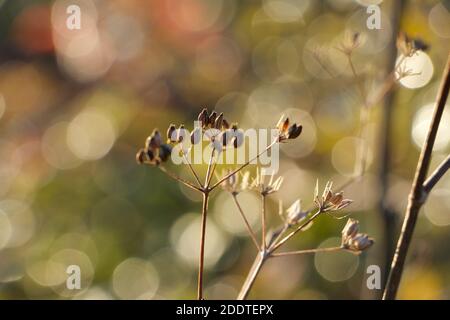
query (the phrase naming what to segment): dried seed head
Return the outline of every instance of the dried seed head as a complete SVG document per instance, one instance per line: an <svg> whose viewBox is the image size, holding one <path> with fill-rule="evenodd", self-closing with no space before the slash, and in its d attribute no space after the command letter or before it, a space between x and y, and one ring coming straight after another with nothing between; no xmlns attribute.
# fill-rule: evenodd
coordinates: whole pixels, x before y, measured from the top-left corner
<svg viewBox="0 0 450 320"><path fill-rule="evenodd" d="M406 33L402 32L400 32L397 38L396 45L397 43L397 48L404 56L409 57L411 56L418 51L425 51L429 49L429 45L427 44L422 40L418 38L410 38Z"/></svg>
<svg viewBox="0 0 450 320"><path fill-rule="evenodd" d="M344 199L343 192L334 193L332 190L333 183L329 180L326 185L322 194L321 198L319 198L318 193L318 182L316 182L316 187L314 193L314 201L318 207L322 212L333 211L341 210L350 205L353 201L349 199Z"/></svg>
<svg viewBox="0 0 450 320"><path fill-rule="evenodd" d="M209 117L208 112L206 108L204 108L200 113L198 117L198 121L200 121L203 128L207 126L209 121Z"/></svg>
<svg viewBox="0 0 450 320"><path fill-rule="evenodd" d="M290 225L294 225L296 224L305 218L307 214L304 212L302 210L301 200L299 199L298 199L286 210L287 214L287 218L286 222Z"/></svg>
<svg viewBox="0 0 450 320"><path fill-rule="evenodd" d="M224 118L223 113L220 113L218 117L215 119L214 126L215 128L220 130L222 128L223 116Z"/></svg>
<svg viewBox="0 0 450 320"><path fill-rule="evenodd" d="M172 150L172 149L169 145L165 144L162 144L159 150L159 157L162 162L163 162L167 161L171 154Z"/></svg>
<svg viewBox="0 0 450 320"><path fill-rule="evenodd" d="M275 179L274 180L275 174L272 174L268 183L266 183L266 176L263 171L258 168L257 169L256 176L253 180L251 186L251 188L257 190L263 195L268 195L276 192L280 190L281 187L284 180L285 179L281 176Z"/></svg>
<svg viewBox="0 0 450 320"><path fill-rule="evenodd" d="M287 138L290 139L294 139L298 137L301 134L302 130L302 126L294 123L289 129L288 131Z"/></svg>
<svg viewBox="0 0 450 320"><path fill-rule="evenodd" d="M146 139L145 148L153 150L155 150L159 148L162 142L162 138L158 130L156 128L151 135Z"/></svg>
<svg viewBox="0 0 450 320"><path fill-rule="evenodd" d="M146 149L142 148L137 152L136 157L136 162L139 164L143 164L145 162L146 158L145 150Z"/></svg>
<svg viewBox="0 0 450 320"><path fill-rule="evenodd" d="M374 240L371 238L366 234L360 234L362 233L358 234L352 239L352 245L351 245L354 249L358 251L362 251L367 249L374 244Z"/></svg>
<svg viewBox="0 0 450 320"><path fill-rule="evenodd" d="M351 55L355 49L356 49L361 45L362 41L362 37L360 33L358 32L353 32L349 30L348 29L345 33L344 38L338 48L340 51L347 55Z"/></svg>
<svg viewBox="0 0 450 320"><path fill-rule="evenodd" d="M214 126L215 121L217 116L217 114L214 110L209 117L208 124L212 126Z"/></svg>
<svg viewBox="0 0 450 320"><path fill-rule="evenodd" d="M156 158L155 157L154 153L151 149L147 149L145 154L146 154L147 159L151 162L152 161Z"/></svg>
<svg viewBox="0 0 450 320"><path fill-rule="evenodd" d="M196 145L194 144L198 144L201 140L201 135L202 129L198 127L192 131L192 132L190 136L191 144Z"/></svg>
<svg viewBox="0 0 450 320"><path fill-rule="evenodd" d="M224 129L226 130L230 128L230 124L228 122L225 118L223 118L222 123L222 127L223 131Z"/></svg>
<svg viewBox="0 0 450 320"><path fill-rule="evenodd" d="M283 115L280 119L277 124L278 134L278 142L282 142L288 139L294 139L298 137L301 134L302 130L302 126L295 123L294 122L291 126L290 123L289 118Z"/></svg>
<svg viewBox="0 0 450 320"><path fill-rule="evenodd" d="M171 124L168 129L167 132L167 136L168 142L176 142L176 126L173 124Z"/></svg>
<svg viewBox="0 0 450 320"><path fill-rule="evenodd" d="M359 223L357 220L353 219L349 219L344 227L342 231L342 235L343 243L345 243L345 239L349 238L350 237L355 237L358 232L359 228Z"/></svg>
<svg viewBox="0 0 450 320"><path fill-rule="evenodd" d="M427 51L429 49L429 45L422 40L418 38L414 39L413 40L413 45L414 49L423 51Z"/></svg>
<svg viewBox="0 0 450 320"><path fill-rule="evenodd" d="M359 222L353 219L349 219L346 224L342 231L342 247L346 249L354 252L358 254L362 251L369 248L375 241L366 234L362 233L358 233L359 226Z"/></svg>
<svg viewBox="0 0 450 320"><path fill-rule="evenodd" d="M176 141L178 142L182 142L184 138L184 137L186 134L184 125L180 125L177 131L177 137Z"/></svg>

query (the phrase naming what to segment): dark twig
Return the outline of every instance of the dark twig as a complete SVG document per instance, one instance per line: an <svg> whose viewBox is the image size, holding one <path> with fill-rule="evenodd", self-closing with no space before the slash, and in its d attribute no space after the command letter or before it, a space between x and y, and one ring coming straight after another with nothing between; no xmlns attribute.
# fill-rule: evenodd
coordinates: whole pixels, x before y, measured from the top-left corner
<svg viewBox="0 0 450 320"><path fill-rule="evenodd" d="M440 89L438 93L436 106L434 112L432 120L429 127L428 133L421 152L411 190L409 196L408 203L404 220L394 256L392 260L391 268L383 296L383 300L390 300L395 299L400 282L405 261L416 223L419 211L426 199L426 194L423 185L425 182L431 159L433 147L441 119L449 93L450 83L450 54L449 56L444 71Z"/></svg>

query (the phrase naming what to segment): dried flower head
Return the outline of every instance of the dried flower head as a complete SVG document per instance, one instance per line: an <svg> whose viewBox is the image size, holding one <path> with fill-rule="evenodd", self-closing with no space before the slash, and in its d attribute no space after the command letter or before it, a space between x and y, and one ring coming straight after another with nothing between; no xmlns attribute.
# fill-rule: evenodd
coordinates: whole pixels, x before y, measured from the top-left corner
<svg viewBox="0 0 450 320"><path fill-rule="evenodd" d="M171 146L162 142L162 137L159 131L156 128L146 140L145 143L145 147L139 150L136 155L136 159L137 163L141 164L158 165L162 162L167 161L171 154L172 150Z"/></svg>
<svg viewBox="0 0 450 320"><path fill-rule="evenodd" d="M347 222L342 231L342 238L343 240L348 238L350 237L354 237L358 233L359 227L359 223L357 220L353 219L350 218Z"/></svg>
<svg viewBox="0 0 450 320"><path fill-rule="evenodd" d="M247 171L243 173L239 172L231 175L220 184L221 188L226 191L236 195L241 192L247 190L249 187L249 178L250 172ZM224 177L230 174L233 171L229 169L223 169L221 175L215 174L219 181L220 177Z"/></svg>
<svg viewBox="0 0 450 320"><path fill-rule="evenodd" d="M251 184L251 188L256 190L262 194L263 195L268 195L276 192L280 189L284 179L282 176L277 177L279 178L274 179L275 174L273 173L270 177L270 178L267 184L266 181L266 176L263 171L258 168L257 169L256 177L253 180Z"/></svg>
<svg viewBox="0 0 450 320"><path fill-rule="evenodd" d="M346 224L342 231L342 247L347 250L351 251L358 254L367 249L374 244L374 239L363 233L358 233L359 226L359 222L353 219L349 219Z"/></svg>
<svg viewBox="0 0 450 320"><path fill-rule="evenodd" d="M351 55L355 49L356 49L361 45L363 36L358 32L353 32L349 30L347 30L342 41L337 49L347 55Z"/></svg>
<svg viewBox="0 0 450 320"><path fill-rule="evenodd" d="M217 111L212 111L210 115L208 111L205 107L199 114L198 116L198 120L201 124L202 129L206 130L209 129L213 128L221 130L227 129L230 127L228 122L224 117L223 113L217 114Z"/></svg>
<svg viewBox="0 0 450 320"><path fill-rule="evenodd" d="M396 45L397 43L397 48L403 55L407 57L411 57L412 55L418 51L426 51L429 49L429 45L427 44L422 40L418 38L411 38L404 32L400 32L397 38Z"/></svg>
<svg viewBox="0 0 450 320"><path fill-rule="evenodd" d="M314 201L318 207L322 212L335 211L340 210L350 205L354 201L349 199L344 199L342 191L337 193L332 192L332 187L333 183L330 181L327 182L321 197L319 197L319 186L317 180L314 195Z"/></svg>
<svg viewBox="0 0 450 320"><path fill-rule="evenodd" d="M290 123L289 118L283 115L280 119L277 124L278 134L278 142L282 142L289 139L294 139L298 137L301 134L302 130L302 126L295 123L294 122L291 126Z"/></svg>
<svg viewBox="0 0 450 320"><path fill-rule="evenodd" d="M300 199L297 199L286 211L287 214L286 219L286 223L291 226L296 224L303 220L307 216L307 212L303 211L302 210L302 204Z"/></svg>

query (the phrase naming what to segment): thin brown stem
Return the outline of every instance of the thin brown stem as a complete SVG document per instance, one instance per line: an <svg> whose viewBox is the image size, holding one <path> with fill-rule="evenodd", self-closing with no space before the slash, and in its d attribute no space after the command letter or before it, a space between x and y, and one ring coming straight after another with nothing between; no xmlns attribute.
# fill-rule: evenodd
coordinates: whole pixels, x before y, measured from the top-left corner
<svg viewBox="0 0 450 320"><path fill-rule="evenodd" d="M215 163L213 163L211 171L207 184L208 188L211 184L212 178L214 176L215 168L216 170L217 161L217 160L213 162Z"/></svg>
<svg viewBox="0 0 450 320"><path fill-rule="evenodd" d="M250 225L247 219L239 202L236 194L232 194L232 197L237 207L240 214L243 219L246 226L248 232L257 250L260 251L260 246L258 243L256 235Z"/></svg>
<svg viewBox="0 0 450 320"><path fill-rule="evenodd" d="M270 254L276 250L280 247L287 241L300 231L304 229L307 226L323 212L321 210L317 210L317 212L312 215L308 220L299 226L294 230L291 232L278 242L273 244L269 250Z"/></svg>
<svg viewBox="0 0 450 320"><path fill-rule="evenodd" d="M237 300L245 300L247 297L255 281L257 276L259 273L263 265L267 258L267 257L264 253L260 252L257 256L247 277L238 295Z"/></svg>
<svg viewBox="0 0 450 320"><path fill-rule="evenodd" d="M181 178L173 173L169 171L164 167L160 165L159 164L159 169L171 178L177 181L194 190L202 192L202 189L194 185L190 182Z"/></svg>
<svg viewBox="0 0 450 320"><path fill-rule="evenodd" d="M214 189L218 186L224 181L236 173L240 171L246 167L253 161L257 159L263 154L272 148L274 144L278 142L278 139L275 139L273 142L262 151L254 157L246 162L242 165L236 169L227 174L216 182L213 186L209 188L209 190L213 190Z"/></svg>
<svg viewBox="0 0 450 320"><path fill-rule="evenodd" d="M338 251L345 250L343 247L339 246L339 247L319 248L315 249L311 249L294 251L285 252L277 253L273 253L272 252L271 257L278 257L296 255L307 254L311 253L330 252L334 252Z"/></svg>
<svg viewBox="0 0 450 320"><path fill-rule="evenodd" d="M203 194L202 216L201 219L201 230L200 249L199 264L198 275L198 279L197 294L198 300L203 300L203 284L204 262L204 253L206 233L206 221L208 209L208 203L209 195L206 191Z"/></svg>
<svg viewBox="0 0 450 320"><path fill-rule="evenodd" d="M424 191L428 194L436 184L444 175L450 168L450 155L448 155L446 159L443 161L441 163L435 170L427 179L424 183L423 186Z"/></svg>
<svg viewBox="0 0 450 320"><path fill-rule="evenodd" d="M187 158L185 153L183 151L183 155L184 159L188 165L189 168L192 174L197 182L199 187L202 187L202 185L201 183L198 175L192 166L192 165L189 159Z"/></svg>
<svg viewBox="0 0 450 320"><path fill-rule="evenodd" d="M402 228L393 259L392 260L391 268L383 296L383 300L390 300L395 299L400 282L408 250L413 234L419 211L426 199L423 185L425 181L430 163L434 144L437 133L442 116L448 96L450 87L450 55L449 55L442 79L441 86L438 93L437 100L432 120L429 127L427 137L422 148L411 190L409 196L406 212Z"/></svg>
<svg viewBox="0 0 450 320"><path fill-rule="evenodd" d="M210 178L211 180L210 175L212 176L212 174L211 170L214 157L215 149L213 145L209 161L207 170L205 180L204 187L206 190L209 186Z"/></svg>
<svg viewBox="0 0 450 320"><path fill-rule="evenodd" d="M265 250L267 248L266 243L266 196L263 192L261 195L261 226L262 230L261 235L261 245L263 250Z"/></svg>

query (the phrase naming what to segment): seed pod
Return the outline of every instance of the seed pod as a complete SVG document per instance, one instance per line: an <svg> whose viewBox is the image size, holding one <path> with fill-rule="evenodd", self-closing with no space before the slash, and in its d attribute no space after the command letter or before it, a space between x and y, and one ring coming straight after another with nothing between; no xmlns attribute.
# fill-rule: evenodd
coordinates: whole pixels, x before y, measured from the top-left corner
<svg viewBox="0 0 450 320"><path fill-rule="evenodd" d="M225 118L223 118L222 123L222 129L229 129L230 127L229 123L228 122Z"/></svg>
<svg viewBox="0 0 450 320"><path fill-rule="evenodd" d="M191 144L196 145L194 144L198 144L201 140L201 128L197 127L192 132L190 136Z"/></svg>
<svg viewBox="0 0 450 320"><path fill-rule="evenodd" d="M159 157L163 162L167 161L169 157L171 154L172 150L171 146L166 144L162 144L159 150Z"/></svg>
<svg viewBox="0 0 450 320"><path fill-rule="evenodd" d="M180 125L177 131L177 142L182 142L186 133L185 132L184 125Z"/></svg>
<svg viewBox="0 0 450 320"><path fill-rule="evenodd" d="M154 142L157 148L162 144L162 137L160 133L157 129L155 129L152 134L152 135L154 138Z"/></svg>
<svg viewBox="0 0 450 320"><path fill-rule="evenodd" d="M349 219L346 224L342 231L342 236L344 240L350 237L355 237L358 232L359 227L359 223L357 220L353 219Z"/></svg>
<svg viewBox="0 0 450 320"><path fill-rule="evenodd" d="M298 125L294 123L289 129L288 132L288 139L294 139L298 137L301 133L302 131L302 127L301 125L297 126Z"/></svg>
<svg viewBox="0 0 450 320"><path fill-rule="evenodd" d="M370 237L366 234L357 234L352 240L352 245L356 250L361 251L362 251L368 248L373 245L374 241L372 238L368 238Z"/></svg>
<svg viewBox="0 0 450 320"><path fill-rule="evenodd" d="M427 51L429 49L429 45L422 40L420 39L414 39L413 42L414 49L423 51Z"/></svg>
<svg viewBox="0 0 450 320"><path fill-rule="evenodd" d="M243 144L244 138L243 132L241 130L237 130L237 128L234 133L233 144L234 148L238 148Z"/></svg>
<svg viewBox="0 0 450 320"><path fill-rule="evenodd" d="M151 149L147 149L145 154L146 156L149 161L153 161L155 157L155 155L153 154L155 154Z"/></svg>
<svg viewBox="0 0 450 320"><path fill-rule="evenodd" d="M200 121L203 128L207 126L209 121L209 117L208 112L206 108L204 108L200 113L198 117L198 121Z"/></svg>
<svg viewBox="0 0 450 320"><path fill-rule="evenodd" d="M138 164L142 164L144 163L146 159L145 150L142 148L137 152L136 157L136 161Z"/></svg>
<svg viewBox="0 0 450 320"><path fill-rule="evenodd" d="M224 131L220 134L218 138L220 139L218 140L222 142L222 146L224 146L225 147L228 143L228 130L227 130L225 131Z"/></svg>
<svg viewBox="0 0 450 320"><path fill-rule="evenodd" d="M222 126L223 120L223 113L220 113L218 117L215 120L214 126L215 128L220 130Z"/></svg>
<svg viewBox="0 0 450 320"><path fill-rule="evenodd" d="M155 150L159 148L158 144L157 143L156 138L152 135L146 139L145 146L145 148L148 149Z"/></svg>
<svg viewBox="0 0 450 320"><path fill-rule="evenodd" d="M209 119L208 124L212 126L214 126L215 121L217 116L217 114L214 110L209 117Z"/></svg>
<svg viewBox="0 0 450 320"><path fill-rule="evenodd" d="M282 133L286 133L288 129L289 125L289 118L287 118L283 119L285 120L281 119L280 120L277 127L278 127L279 131Z"/></svg>
<svg viewBox="0 0 450 320"><path fill-rule="evenodd" d="M176 128L174 124L171 124L168 129L167 132L167 140L170 142L176 142Z"/></svg>

